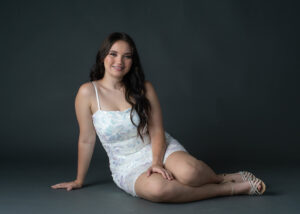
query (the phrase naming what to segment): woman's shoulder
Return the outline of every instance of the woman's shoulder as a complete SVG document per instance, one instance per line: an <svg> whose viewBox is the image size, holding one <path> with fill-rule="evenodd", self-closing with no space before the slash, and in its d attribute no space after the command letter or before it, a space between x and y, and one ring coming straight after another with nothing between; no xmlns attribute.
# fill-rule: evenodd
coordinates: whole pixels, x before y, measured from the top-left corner
<svg viewBox="0 0 300 214"><path fill-rule="evenodd" d="M152 99L157 96L156 93L156 92L153 85L150 81L145 81L145 84L146 96L148 99Z"/></svg>
<svg viewBox="0 0 300 214"><path fill-rule="evenodd" d="M77 94L84 97L89 97L93 95L94 93L94 88L91 81L87 81L89 82L86 82L80 85L79 89L78 90Z"/></svg>
<svg viewBox="0 0 300 214"><path fill-rule="evenodd" d="M145 86L146 91L150 92L154 92L155 90L153 85L149 80L145 80L144 86Z"/></svg>
<svg viewBox="0 0 300 214"><path fill-rule="evenodd" d="M146 90L150 90L154 88L152 83L148 80L145 80L144 85L146 89Z"/></svg>

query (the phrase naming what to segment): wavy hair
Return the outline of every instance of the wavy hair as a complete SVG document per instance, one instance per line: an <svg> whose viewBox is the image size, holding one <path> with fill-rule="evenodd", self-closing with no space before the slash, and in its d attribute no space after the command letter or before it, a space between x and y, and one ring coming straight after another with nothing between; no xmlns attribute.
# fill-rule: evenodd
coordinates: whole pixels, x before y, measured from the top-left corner
<svg viewBox="0 0 300 214"><path fill-rule="evenodd" d="M137 127L138 134L144 142L143 135L144 133L149 134L149 131L147 127L148 122L151 111L150 101L146 98L145 77L143 69L141 65L138 53L134 42L132 38L127 34L123 32L113 32L104 40L96 56L96 62L91 69L90 74L90 81L98 80L104 77L105 70L104 65L104 59L108 54L113 44L117 41L121 40L127 42L131 48L132 54L132 63L131 67L129 71L123 78L121 82L125 88L125 98L132 106L130 114L130 118L132 123ZM140 120L138 125L134 123L132 118L133 114L133 109L135 109L139 116Z"/></svg>

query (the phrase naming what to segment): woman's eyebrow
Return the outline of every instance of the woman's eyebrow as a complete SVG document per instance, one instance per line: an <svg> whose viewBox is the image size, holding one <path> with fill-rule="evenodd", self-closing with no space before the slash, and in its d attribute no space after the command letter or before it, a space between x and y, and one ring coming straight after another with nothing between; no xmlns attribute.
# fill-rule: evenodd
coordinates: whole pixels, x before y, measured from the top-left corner
<svg viewBox="0 0 300 214"><path fill-rule="evenodd" d="M110 52L114 52L118 53L118 52L114 50L110 50ZM131 54L131 52L127 52L124 54Z"/></svg>

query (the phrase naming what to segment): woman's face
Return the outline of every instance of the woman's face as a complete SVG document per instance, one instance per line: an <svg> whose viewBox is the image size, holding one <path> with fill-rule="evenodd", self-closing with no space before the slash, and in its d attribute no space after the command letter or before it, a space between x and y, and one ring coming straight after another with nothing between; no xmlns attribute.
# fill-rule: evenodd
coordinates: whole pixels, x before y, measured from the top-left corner
<svg viewBox="0 0 300 214"><path fill-rule="evenodd" d="M114 77L121 78L126 75L129 71L131 67L132 63L132 54L131 49L128 43L122 40L119 40L114 43L109 51L107 56L104 59L104 61L105 73L110 75Z"/></svg>

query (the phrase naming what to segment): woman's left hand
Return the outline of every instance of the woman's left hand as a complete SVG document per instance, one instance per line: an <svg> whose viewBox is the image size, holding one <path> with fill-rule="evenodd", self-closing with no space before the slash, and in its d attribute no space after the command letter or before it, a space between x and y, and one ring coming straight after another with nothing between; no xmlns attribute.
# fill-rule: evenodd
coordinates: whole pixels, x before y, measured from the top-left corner
<svg viewBox="0 0 300 214"><path fill-rule="evenodd" d="M173 180L174 178L171 172L163 167L164 166L156 164L149 167L149 169L147 171L147 177L148 177L153 173L157 173L161 174L164 178L169 180Z"/></svg>

